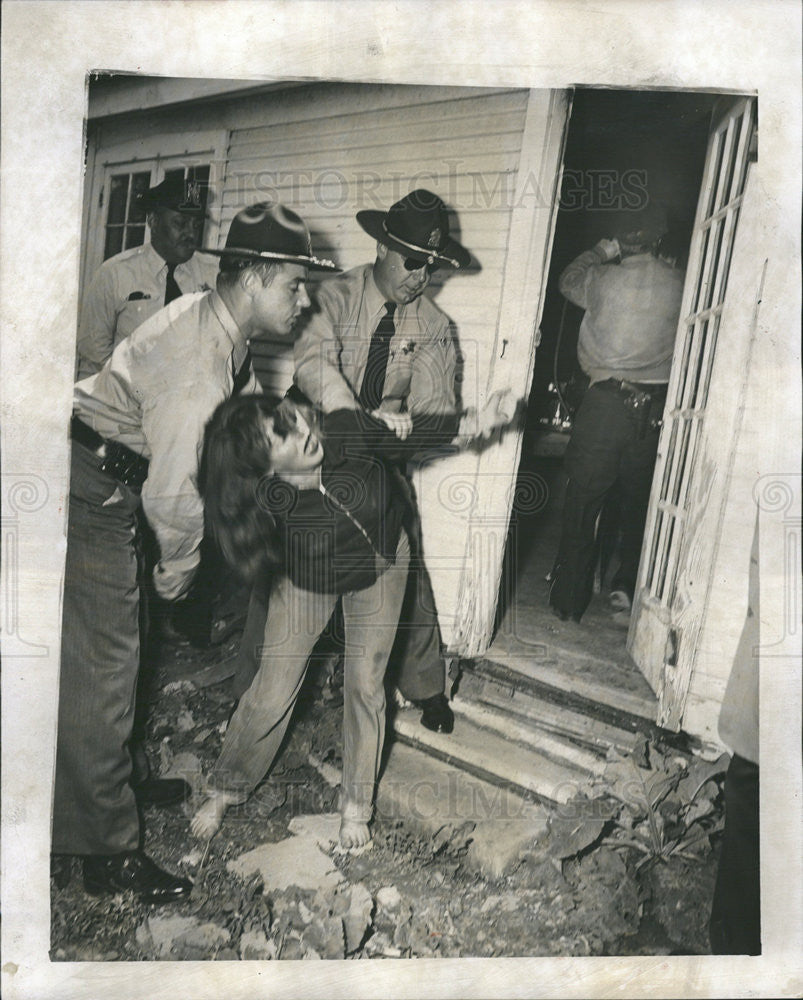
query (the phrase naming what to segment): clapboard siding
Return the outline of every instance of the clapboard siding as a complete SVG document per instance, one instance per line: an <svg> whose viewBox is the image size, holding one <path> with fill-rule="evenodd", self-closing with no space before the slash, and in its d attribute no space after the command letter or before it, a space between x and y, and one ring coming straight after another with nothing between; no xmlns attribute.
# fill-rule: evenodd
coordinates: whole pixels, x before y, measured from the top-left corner
<svg viewBox="0 0 803 1000"><path fill-rule="evenodd" d="M427 87L394 87L356 84L348 86L327 85L325 98L321 100L321 89L311 84L298 102L299 92L290 92L290 101L283 116L283 128L289 141L301 140L313 133L318 138L341 137L346 131L369 127L374 135L393 134L398 125L413 126L424 123L441 123L446 116L452 121L466 119L471 122L487 118L519 115L526 100L526 92L521 90L497 91L476 91ZM258 126L240 128L232 138L232 149L262 145L264 128L272 126L272 121ZM393 121L376 119L377 110L393 114ZM268 97L269 108L279 107L277 101ZM488 96L493 96L493 108L487 108ZM395 103L390 96L398 97Z"/></svg>
<svg viewBox="0 0 803 1000"><path fill-rule="evenodd" d="M472 252L472 272L434 282L428 293L453 320L468 363L476 354L476 342L494 343L507 250L507 239L528 96L528 91L465 91L434 88L331 84L308 86L263 97L262 125L252 123L258 109L249 106L247 119L231 129L225 182L220 205L220 244L224 241L231 219L242 206L267 198L289 204L305 218L311 230L315 252L347 268L372 260L376 246L355 221L355 213L362 208L385 208L414 187L426 187L441 196L450 209L454 235ZM292 381L292 352L287 346L260 340L251 348L257 373L267 391L282 392ZM478 378L471 372L466 383L472 392Z"/></svg>

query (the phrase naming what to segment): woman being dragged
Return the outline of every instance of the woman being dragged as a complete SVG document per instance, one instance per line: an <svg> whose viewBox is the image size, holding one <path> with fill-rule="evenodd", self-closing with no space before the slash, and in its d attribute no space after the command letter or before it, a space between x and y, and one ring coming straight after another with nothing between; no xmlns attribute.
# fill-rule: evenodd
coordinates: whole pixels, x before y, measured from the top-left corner
<svg viewBox="0 0 803 1000"><path fill-rule="evenodd" d="M245 801L270 768L282 742L306 672L308 657L341 596L345 627L343 751L340 841L344 849L366 846L385 728L384 675L396 632L407 579L410 549L404 523L408 509L389 465L421 452L485 436L511 420L509 395L495 394L482 411L424 417L344 409L320 416L295 389L281 401L258 395L237 396L220 405L207 425L199 479L209 528L227 561L251 584L270 572L274 577L258 672L230 720L220 755L206 782L206 797L190 822L193 834L204 839L215 835L229 806Z"/></svg>

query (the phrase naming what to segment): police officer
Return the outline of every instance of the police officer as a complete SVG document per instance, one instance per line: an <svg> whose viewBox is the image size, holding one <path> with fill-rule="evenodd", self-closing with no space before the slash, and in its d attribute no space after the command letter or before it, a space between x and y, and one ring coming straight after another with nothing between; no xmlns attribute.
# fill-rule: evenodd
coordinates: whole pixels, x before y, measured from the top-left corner
<svg viewBox="0 0 803 1000"><path fill-rule="evenodd" d="M143 902L163 903L188 896L192 884L161 869L141 849L142 833L131 777L130 745L139 662L138 513L141 504L159 543L160 558L153 571L153 586L163 600L177 601L187 593L197 568L204 524L202 503L196 487L198 455L206 421L219 403L237 392L259 391L250 360L249 338L265 335L291 341L301 312L309 305L306 289L307 269L335 269L333 264L313 257L307 227L297 215L280 205L258 204L239 213L232 222L214 291L190 295L170 303L118 345L99 373L75 385L67 555L65 571L57 750L52 851L56 855L81 855L85 889L95 894L132 890Z"/></svg>
<svg viewBox="0 0 803 1000"><path fill-rule="evenodd" d="M99 370L119 343L166 304L183 294L211 290L216 286L217 262L209 256L197 253L201 238L205 214L200 185L177 174L171 174L158 185L149 189L139 197L139 207L145 211L150 233L150 243L122 251L104 262L94 276L81 306L77 342L77 377L81 379Z"/></svg>

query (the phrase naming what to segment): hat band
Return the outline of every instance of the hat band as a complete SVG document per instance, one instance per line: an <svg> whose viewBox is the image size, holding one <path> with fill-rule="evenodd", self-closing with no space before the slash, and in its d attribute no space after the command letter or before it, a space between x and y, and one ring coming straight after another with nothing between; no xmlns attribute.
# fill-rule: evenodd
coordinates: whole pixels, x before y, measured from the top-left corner
<svg viewBox="0 0 803 1000"><path fill-rule="evenodd" d="M217 251L219 253L226 253L251 258L266 258L287 261L301 261L330 268L337 268L332 260L316 258L317 256L266 251L261 252L245 248L231 247L226 246Z"/></svg>
<svg viewBox="0 0 803 1000"><path fill-rule="evenodd" d="M382 228L386 234L394 240L408 249L420 254L426 257L426 262L430 264L434 263L436 257L448 261L455 269L461 266L458 261L444 254L439 251L434 253L431 248L424 248L406 241L388 230L385 218L382 221Z"/></svg>

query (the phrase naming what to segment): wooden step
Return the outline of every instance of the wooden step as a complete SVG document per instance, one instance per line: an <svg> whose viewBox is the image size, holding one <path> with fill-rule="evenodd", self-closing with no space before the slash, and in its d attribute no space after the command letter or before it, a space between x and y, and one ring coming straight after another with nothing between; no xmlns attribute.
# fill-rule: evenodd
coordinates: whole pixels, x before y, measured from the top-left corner
<svg viewBox="0 0 803 1000"><path fill-rule="evenodd" d="M655 698L628 690L624 678L621 686L616 682L621 679L611 667L602 684L598 675L604 667L592 661L585 661L572 654L565 657L559 652L552 651L550 659L524 658L495 652L477 660L461 661L461 670L470 670L501 679L523 691L529 691L536 697L554 701L558 700L584 714L590 714L619 728L631 731L656 729L657 704Z"/></svg>
<svg viewBox="0 0 803 1000"><path fill-rule="evenodd" d="M562 703L562 692L558 690L552 698L546 698L531 685L522 685L516 676L508 671L491 673L480 664L473 668L464 668L455 697L504 712L516 724L538 727L543 733L560 737L601 756L605 756L611 747L625 753L632 750L639 736L629 728L624 728L601 720L596 716Z"/></svg>
<svg viewBox="0 0 803 1000"><path fill-rule="evenodd" d="M433 733L420 724L420 710L413 708L399 709L394 716L394 730L398 739L485 780L508 787L528 797L551 803L564 803L589 786L592 772L586 769L591 756L572 745L563 745L552 735L541 733L535 728L526 732L516 729L516 739L511 733L512 724L505 714L492 709L473 706L467 709L463 701L454 701L455 726L452 734Z"/></svg>
<svg viewBox="0 0 803 1000"><path fill-rule="evenodd" d="M622 676L613 668L589 659L580 658L573 652L564 655L562 651L553 649L549 658L538 659L496 650L487 659L510 669L544 685L567 692L586 700L653 724L657 713L657 702L652 694L633 691L628 677Z"/></svg>
<svg viewBox="0 0 803 1000"><path fill-rule="evenodd" d="M682 732L674 732L663 729L654 722L654 716L628 710L615 702L613 695L604 701L593 696L598 693L597 687L589 688L581 683L572 685L573 676L565 667L561 670L540 664L534 669L530 662L525 672L507 664L484 658L461 661L457 691L467 699L524 717L543 730L573 741L592 750L605 753L612 747L624 753L632 750L638 740L645 736L685 750L693 750L699 741ZM629 700L623 695L621 701L627 706Z"/></svg>
<svg viewBox="0 0 803 1000"><path fill-rule="evenodd" d="M497 707L488 703L483 703L457 695L453 698L451 704L456 715L470 720L482 728L491 730L507 740L529 747L537 746L539 752L560 764L567 764L589 774L600 775L605 767L605 754L596 753L579 745L573 740L549 731L538 725L528 718Z"/></svg>

